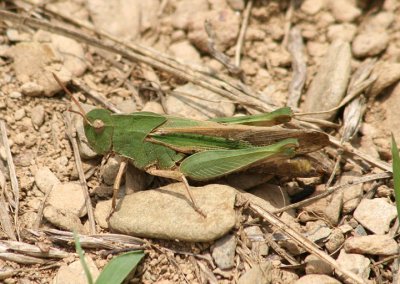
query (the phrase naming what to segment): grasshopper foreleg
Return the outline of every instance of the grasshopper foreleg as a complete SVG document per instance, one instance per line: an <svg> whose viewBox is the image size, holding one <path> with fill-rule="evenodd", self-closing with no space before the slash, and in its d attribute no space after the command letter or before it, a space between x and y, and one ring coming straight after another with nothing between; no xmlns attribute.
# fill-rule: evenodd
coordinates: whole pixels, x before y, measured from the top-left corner
<svg viewBox="0 0 400 284"><path fill-rule="evenodd" d="M146 169L146 172L152 175L161 177L168 178L183 182L188 195L193 207L198 213L204 217L206 217L206 215L200 208L197 204L193 195L190 189L190 186L185 176L181 173L177 171L169 170L160 170L153 168L150 168Z"/></svg>
<svg viewBox="0 0 400 284"><path fill-rule="evenodd" d="M121 181L126 168L127 162L126 160L122 160L114 183L113 188L112 208L112 211L114 211L116 206L116 200L119 194Z"/></svg>

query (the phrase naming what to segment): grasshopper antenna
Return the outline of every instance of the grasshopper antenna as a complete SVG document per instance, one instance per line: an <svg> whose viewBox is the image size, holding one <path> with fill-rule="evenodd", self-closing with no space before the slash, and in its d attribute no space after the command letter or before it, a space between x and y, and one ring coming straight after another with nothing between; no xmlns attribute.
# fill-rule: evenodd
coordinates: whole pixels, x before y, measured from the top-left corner
<svg viewBox="0 0 400 284"><path fill-rule="evenodd" d="M52 73L52 74L54 78L61 87L67 94L77 106L79 109L79 111L75 111L71 109L68 109L68 111L73 112L82 116L86 123L87 123L92 126L93 126L91 122L87 119L86 114L83 108L79 102L73 95L66 87L61 81L55 73Z"/></svg>

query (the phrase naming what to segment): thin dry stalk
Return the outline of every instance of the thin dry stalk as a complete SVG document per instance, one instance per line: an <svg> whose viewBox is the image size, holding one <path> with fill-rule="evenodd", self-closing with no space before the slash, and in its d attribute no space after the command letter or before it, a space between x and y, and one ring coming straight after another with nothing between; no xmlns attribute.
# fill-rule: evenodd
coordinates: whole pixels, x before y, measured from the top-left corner
<svg viewBox="0 0 400 284"><path fill-rule="evenodd" d="M9 239L14 240L16 240L15 230L14 229L12 221L10 217L8 209L8 205L5 200L4 193L6 189L6 181L4 176L1 170L0 171L0 186L1 190L0 199L0 221L2 229L5 232Z"/></svg>
<svg viewBox="0 0 400 284"><path fill-rule="evenodd" d="M88 188L86 181L81 159L79 153L79 148L76 139L76 133L73 129L71 121L70 114L66 113L65 115L66 131L68 137L72 145L73 150L77 169L80 181L85 199L85 202L87 210L90 229L91 234L96 234L96 229L94 215L93 208L91 204L91 201Z"/></svg>
<svg viewBox="0 0 400 284"><path fill-rule="evenodd" d="M388 172L383 172L385 173L372 174L363 176L347 182L346 183L327 188L324 192L311 198L286 206L276 210L272 213L277 214L278 214L286 211L290 209L294 209L305 205L330 195L338 190L346 188L355 185L363 183L380 179L390 178L392 177L392 173Z"/></svg>
<svg viewBox="0 0 400 284"><path fill-rule="evenodd" d="M82 81L82 80L77 79L73 79L72 81L74 85L78 86L81 89L91 98L102 105L106 108L115 113L121 113L121 111L113 104L109 101L102 95L92 90L85 85Z"/></svg>
<svg viewBox="0 0 400 284"><path fill-rule="evenodd" d="M242 49L246 32L248 25L252 7L253 3L253 0L249 0L247 3L245 10L243 14L243 18L242 23L237 42L235 50L235 59L234 64L238 67L240 67L240 62Z"/></svg>
<svg viewBox="0 0 400 284"><path fill-rule="evenodd" d="M364 282L359 276L352 272L342 267L330 256L324 252L319 249L315 244L305 237L296 231L286 224L281 220L271 213L261 208L261 207L250 202L249 207L253 212L259 216L264 219L273 226L279 229L286 235L295 242L301 247L311 254L315 255L330 265L335 269L337 273L341 274L346 277L357 283L363 284Z"/></svg>
<svg viewBox="0 0 400 284"><path fill-rule="evenodd" d="M44 208L45 208L45 202L46 204L47 199L54 187L54 184L45 194L45 195L38 209L38 210L35 222L32 227L34 230L38 230L42 221Z"/></svg>
<svg viewBox="0 0 400 284"><path fill-rule="evenodd" d="M13 190L15 204L14 213L14 223L15 229L18 239L20 239L19 226L19 187L14 164L7 135L6 125L4 121L0 120L0 131L2 138L3 146L6 152L7 161L10 177L12 190Z"/></svg>

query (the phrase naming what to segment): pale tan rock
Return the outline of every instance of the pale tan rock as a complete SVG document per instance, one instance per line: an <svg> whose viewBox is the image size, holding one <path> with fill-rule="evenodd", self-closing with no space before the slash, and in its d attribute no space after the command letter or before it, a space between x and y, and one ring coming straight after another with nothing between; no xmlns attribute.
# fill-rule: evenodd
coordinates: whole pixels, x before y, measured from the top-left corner
<svg viewBox="0 0 400 284"><path fill-rule="evenodd" d="M220 51L224 51L235 44L239 30L240 23L240 19L238 15L230 9L223 9L221 10L215 10L204 12L197 12L190 18L188 26L189 27L188 36L190 42L200 50L205 52L209 52L208 45L208 36L204 28L204 21L209 20L215 34L215 47Z"/></svg>
<svg viewBox="0 0 400 284"><path fill-rule="evenodd" d="M320 11L326 6L327 2L326 0L305 0L307 1L303 1L300 8L303 12L309 15L314 15L318 13Z"/></svg>
<svg viewBox="0 0 400 284"><path fill-rule="evenodd" d="M332 277L326 275L316 274L311 274L303 276L295 282L293 283L298 284L340 284L341 282Z"/></svg>
<svg viewBox="0 0 400 284"><path fill-rule="evenodd" d="M114 36L127 40L131 40L138 37L140 29L141 10L140 1L123 0L119 1L95 0L88 0L87 5L91 18L96 28L104 31Z"/></svg>
<svg viewBox="0 0 400 284"><path fill-rule="evenodd" d="M351 22L358 18L361 14L361 10L356 7L353 3L352 1L342 0L330 0L329 5L330 8L335 19L340 22Z"/></svg>
<svg viewBox="0 0 400 284"><path fill-rule="evenodd" d="M31 120L34 127L37 128L43 125L45 117L45 110L43 106L41 105L37 105L31 109Z"/></svg>
<svg viewBox="0 0 400 284"><path fill-rule="evenodd" d="M7 55L13 58L13 67L16 73L17 79L23 84L28 83L28 82L37 84L38 87L33 91L25 86L25 94L33 96L42 94L37 92L42 88L44 96L52 96L61 89L61 88L54 79L51 73L55 73L64 84L70 80L72 75L70 71L65 67L63 65L62 56L57 51L53 45L45 43L44 44L35 42L22 42L9 49Z"/></svg>
<svg viewBox="0 0 400 284"><path fill-rule="evenodd" d="M180 60L182 60L188 63L201 63L201 58L199 53L193 46L190 42L186 41L182 41L171 44L168 51L172 55Z"/></svg>
<svg viewBox="0 0 400 284"><path fill-rule="evenodd" d="M370 260L366 257L362 255L358 254L347 254L344 249L342 249L337 259L337 263L342 267L344 267L348 270L351 271L362 278L366 280L369 278L370 270ZM339 274L338 270L337 273Z"/></svg>
<svg viewBox="0 0 400 284"><path fill-rule="evenodd" d="M238 281L238 284L257 284L268 283L272 283L272 277L271 273L274 269L271 263L269 262L263 262L263 263L255 265L249 270L242 274Z"/></svg>
<svg viewBox="0 0 400 284"><path fill-rule="evenodd" d="M70 211L57 209L51 206L46 206L43 211L43 215L46 219L48 221L52 224L58 228L69 231L76 231L79 233L85 234L89 232L86 229L82 224L79 218L76 214L71 213Z"/></svg>
<svg viewBox="0 0 400 284"><path fill-rule="evenodd" d="M344 234L341 229L333 229L330 235L328 240L325 244L326 249L331 253L335 251L344 243L345 239ZM351 226L350 229L352 229Z"/></svg>
<svg viewBox="0 0 400 284"><path fill-rule="evenodd" d="M94 216L97 224L102 228L104 229L108 229L108 224L107 220L110 215L112 211L111 205L112 201L111 199L109 200L103 201L99 201L96 205L94 212Z"/></svg>
<svg viewBox="0 0 400 284"><path fill-rule="evenodd" d="M46 193L51 190L53 186L60 183L60 181L52 171L47 167L40 167L35 174L35 182L40 191L44 193Z"/></svg>
<svg viewBox="0 0 400 284"><path fill-rule="evenodd" d="M190 0L183 0L178 2L176 8L175 12L172 17L172 24L175 28L182 29L187 29L192 16L196 13L207 11L209 7L209 4L207 0L198 0L194 1Z"/></svg>
<svg viewBox="0 0 400 284"><path fill-rule="evenodd" d="M87 214L87 210L85 204L85 199L82 188L81 184L75 183L70 182L68 183L62 183L64 184L59 183L55 184L48 197L46 201L46 204L60 210L64 210L76 215L76 216L81 217L85 216Z"/></svg>
<svg viewBox="0 0 400 284"><path fill-rule="evenodd" d="M357 35L354 39L352 46L352 51L355 57L361 58L370 57L377 55L384 51L387 47L389 42L389 37L386 31L366 31Z"/></svg>
<svg viewBox="0 0 400 284"><path fill-rule="evenodd" d="M156 190L150 190L138 192L124 197L116 211L111 217L109 223L111 230L117 231L125 234L145 237L187 241L193 242L200 241L212 241L226 234L235 225L235 212L233 208L236 194L235 189L222 185L215 185L211 184L200 188L190 187L198 205L207 216L206 219L193 209L193 208L182 183L175 183Z"/></svg>
<svg viewBox="0 0 400 284"><path fill-rule="evenodd" d="M87 284L87 279L81 262L79 259L66 266L61 266L53 280L52 284ZM94 261L90 257L86 255L85 260L92 276L93 281L97 281L96 280L100 273Z"/></svg>
<svg viewBox="0 0 400 284"><path fill-rule="evenodd" d="M143 108L142 111L154 112L155 113L161 114L165 114L165 112L161 104L157 102L151 101L150 101L146 103Z"/></svg>
<svg viewBox="0 0 400 284"><path fill-rule="evenodd" d="M400 81L400 63L388 62L383 61L379 61L375 66L373 71L373 75L378 77L377 78L372 85L369 91L369 96L375 97L380 94L386 88Z"/></svg>
<svg viewBox="0 0 400 284"><path fill-rule="evenodd" d="M361 201L363 195L362 184L357 184L359 185L354 185L347 187L346 188L343 192L343 206L342 210L344 214L347 214L353 211ZM339 184L344 184L356 179L362 175L358 172L352 171L349 172L346 172L341 175L340 178Z"/></svg>
<svg viewBox="0 0 400 284"><path fill-rule="evenodd" d="M318 70L318 72L314 78L307 92L304 103L303 110L307 112L312 112L331 109L337 106L340 102L345 94L350 77L350 68L351 70L350 62L351 56L349 43L340 41L335 41L330 46L328 52L324 57ZM327 114L314 115L314 117L322 119L333 119L336 113L337 112L331 112Z"/></svg>
<svg viewBox="0 0 400 284"><path fill-rule="evenodd" d="M353 217L359 222L366 228L376 234L383 235L389 230L390 224L397 215L397 211L395 206L390 204L383 198L375 198L373 199L363 199L354 212ZM370 213L373 212L373 214Z"/></svg>
<svg viewBox="0 0 400 284"><path fill-rule="evenodd" d="M343 24L330 25L328 28L327 35L328 39L332 42L336 40L341 40L349 42L352 42L356 34L357 28L354 24L347 23L343 23Z"/></svg>
<svg viewBox="0 0 400 284"><path fill-rule="evenodd" d="M370 235L366 236L357 236L347 239L344 244L344 248L347 253L369 254L374 255L393 255L397 254L399 250L397 242L393 238L388 235Z"/></svg>
<svg viewBox="0 0 400 284"><path fill-rule="evenodd" d="M333 269L329 264L325 262L320 258L314 255L310 254L305 259L306 266L305 268L306 274L323 274L330 275L333 273Z"/></svg>

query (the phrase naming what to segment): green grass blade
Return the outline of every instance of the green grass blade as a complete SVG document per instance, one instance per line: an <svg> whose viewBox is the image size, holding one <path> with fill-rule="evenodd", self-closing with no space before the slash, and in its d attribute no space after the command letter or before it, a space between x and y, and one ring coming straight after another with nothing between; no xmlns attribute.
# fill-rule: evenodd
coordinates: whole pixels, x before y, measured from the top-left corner
<svg viewBox="0 0 400 284"><path fill-rule="evenodd" d="M393 174L394 186L395 198L398 215L399 220L400 222L400 158L397 145L394 137L392 133L392 143L391 147L392 153L392 160Z"/></svg>
<svg viewBox="0 0 400 284"><path fill-rule="evenodd" d="M137 266L140 261L144 256L143 251L132 251L134 252L129 252L118 256L112 259L105 267L97 279L96 284L121 284L131 271Z"/></svg>
<svg viewBox="0 0 400 284"><path fill-rule="evenodd" d="M75 247L78 254L84 270L85 274L87 278L87 282L90 284L93 284L93 279L91 273L87 264L84 257L84 253L80 244L78 233L74 232Z"/></svg>

